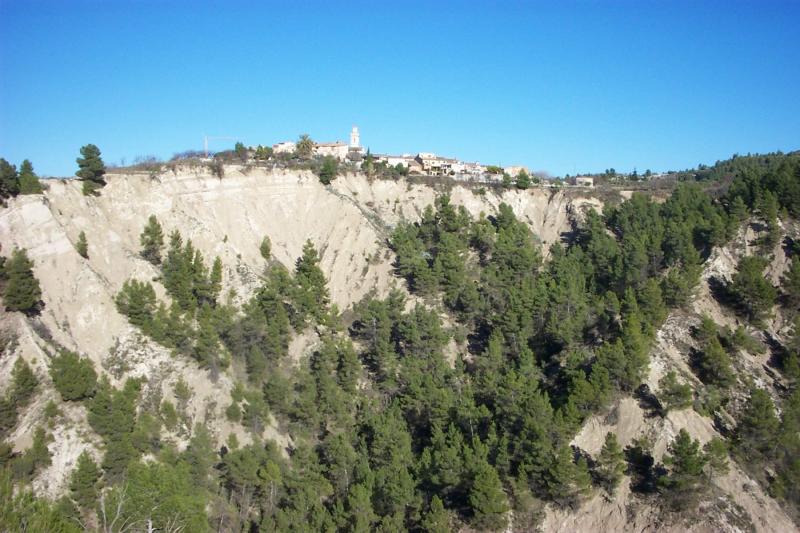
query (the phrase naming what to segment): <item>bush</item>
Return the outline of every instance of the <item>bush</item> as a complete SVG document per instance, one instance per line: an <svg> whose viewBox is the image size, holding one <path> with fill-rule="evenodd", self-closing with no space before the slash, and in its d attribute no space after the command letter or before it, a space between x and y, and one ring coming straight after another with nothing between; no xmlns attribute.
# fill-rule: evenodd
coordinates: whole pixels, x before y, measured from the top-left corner
<svg viewBox="0 0 800 533"><path fill-rule="evenodd" d="M97 379L97 375L90 360L79 356L73 352L62 350L60 355L52 359L50 367L50 373L56 388L65 401L73 401L85 399L94 395Z"/></svg>
<svg viewBox="0 0 800 533"><path fill-rule="evenodd" d="M85 233L84 231L81 231L79 235L78 239L75 245L75 248L79 255L84 258L88 258L88 244Z"/></svg>
<svg viewBox="0 0 800 533"><path fill-rule="evenodd" d="M338 171L338 162L334 157L330 156L326 156L323 161L322 166L320 170L319 175L320 182L326 185L330 184L331 181L336 178Z"/></svg>

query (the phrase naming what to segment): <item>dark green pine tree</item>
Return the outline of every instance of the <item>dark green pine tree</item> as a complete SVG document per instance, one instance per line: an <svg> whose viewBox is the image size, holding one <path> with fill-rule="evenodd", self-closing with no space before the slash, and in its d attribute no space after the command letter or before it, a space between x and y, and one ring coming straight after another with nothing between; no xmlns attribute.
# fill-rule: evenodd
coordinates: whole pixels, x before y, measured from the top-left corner
<svg viewBox="0 0 800 533"><path fill-rule="evenodd" d="M89 453L85 451L78 458L77 465L71 476L70 485L70 494L72 498L79 507L83 509L92 509L97 500L98 492L98 484L100 476L100 471L98 466Z"/></svg>
<svg viewBox="0 0 800 533"><path fill-rule="evenodd" d="M707 479L703 472L708 459L701 450L699 441L693 439L685 429L681 429L678 435L669 447L669 454L665 456L664 461L670 468L670 473L658 479L658 485L672 506L679 509L684 509L699 503L699 498L707 487Z"/></svg>
<svg viewBox="0 0 800 533"><path fill-rule="evenodd" d="M141 328L146 329L152 324L157 301L154 288L150 282L140 281L132 279L124 282L123 287L115 298L116 307L119 312L127 317L130 323Z"/></svg>
<svg viewBox="0 0 800 533"><path fill-rule="evenodd" d="M319 266L319 255L312 242L309 240L304 244L302 256L297 260L295 274L296 287L294 298L301 321L305 321L306 317L311 316L318 320L322 319L329 303L329 297L325 277Z"/></svg>
<svg viewBox="0 0 800 533"><path fill-rule="evenodd" d="M722 388L728 388L736 382L736 377L732 365L730 357L721 344L717 335L713 335L706 344L700 358L699 365L702 379L705 383L715 385Z"/></svg>
<svg viewBox="0 0 800 533"><path fill-rule="evenodd" d="M759 256L748 256L742 258L737 266L737 270L732 279L729 290L737 300L742 310L751 321L759 321L767 315L777 296L777 291L765 277L763 273L767 265L767 260Z"/></svg>
<svg viewBox="0 0 800 533"><path fill-rule="evenodd" d="M98 189L102 188L106 183L104 179L106 169L101 157L101 153L98 147L93 144L87 144L80 149L81 157L75 159L80 168L76 172L76 176L83 181L83 192L85 196L96 194Z"/></svg>
<svg viewBox="0 0 800 533"><path fill-rule="evenodd" d="M155 215L151 215L140 236L140 243L142 247L140 254L144 259L153 264L157 265L161 263L161 252L164 242L163 230Z"/></svg>
<svg viewBox="0 0 800 533"><path fill-rule="evenodd" d="M472 485L469 492L469 503L473 512L473 524L479 528L492 531L498 531L504 529L507 524L507 513L509 509L507 498L503 490L500 479L495 469L484 460L480 460L478 464L473 466L474 470Z"/></svg>
<svg viewBox="0 0 800 533"><path fill-rule="evenodd" d="M84 258L88 258L88 244L85 232L81 231L75 245L75 248L79 255Z"/></svg>
<svg viewBox="0 0 800 533"><path fill-rule="evenodd" d="M97 376L90 359L81 357L74 352L63 350L60 354L51 360L50 373L56 389L65 401L76 401L91 397L95 392L97 381Z"/></svg>
<svg viewBox="0 0 800 533"><path fill-rule="evenodd" d="M521 170L516 177L515 184L518 189L523 190L530 188L531 184L531 179L529 175L525 170Z"/></svg>
<svg viewBox="0 0 800 533"><path fill-rule="evenodd" d="M198 312L198 324L197 339L195 345L195 358L199 361L201 365L210 369L214 372L218 372L220 367L219 346L219 338L214 325L214 321L213 310L207 302Z"/></svg>
<svg viewBox="0 0 800 533"><path fill-rule="evenodd" d="M784 275L781 280L781 287L785 295L786 300L790 307L797 309L800 305L800 256L797 255L792 258L791 265Z"/></svg>
<svg viewBox="0 0 800 533"><path fill-rule="evenodd" d="M761 388L754 388L740 418L735 434L735 441L737 450L742 456L751 460L755 457L769 457L773 455L777 442L780 424L776 414L774 405L768 393Z"/></svg>
<svg viewBox="0 0 800 533"><path fill-rule="evenodd" d="M16 167L3 158L0 158L0 199L15 196L19 193L19 178Z"/></svg>
<svg viewBox="0 0 800 533"><path fill-rule="evenodd" d="M222 263L220 257L215 257L209 277L210 292L212 300L215 304L219 302L219 296L221 292L223 275L222 270Z"/></svg>
<svg viewBox="0 0 800 533"><path fill-rule="evenodd" d="M348 519L350 527L348 530L354 533L368 533L373 531L373 525L378 518L373 509L371 501L371 495L369 489L362 484L356 484L351 487L347 500Z"/></svg>
<svg viewBox="0 0 800 533"><path fill-rule="evenodd" d="M622 383L623 390L633 390L640 384L647 370L649 361L648 354L648 340L643 331L638 304L633 290L627 288L623 302L623 323L621 335L626 360L625 367L625 376Z"/></svg>
<svg viewBox="0 0 800 533"><path fill-rule="evenodd" d="M26 361L20 356L15 363L12 372L12 386L10 392L12 400L17 407L22 407L28 403L32 396L39 382L37 378Z"/></svg>
<svg viewBox="0 0 800 533"><path fill-rule="evenodd" d="M596 471L602 485L609 493L613 493L620 482L624 473L625 468L624 453L614 433L608 432L605 438L604 444L598 457Z"/></svg>
<svg viewBox="0 0 800 533"><path fill-rule="evenodd" d="M28 257L25 249L15 249L11 257L6 263L4 268L7 279L4 294L4 302L7 309L11 311L20 311L27 314L35 314L39 310L41 295L41 289L38 281L33 274L33 263Z"/></svg>
<svg viewBox="0 0 800 533"><path fill-rule="evenodd" d="M674 409L682 409L691 406L693 397L691 385L685 384L678 381L676 372L671 370L659 380L658 385L659 387L658 398L662 405L664 412Z"/></svg>
<svg viewBox="0 0 800 533"><path fill-rule="evenodd" d="M545 476L545 486L550 497L560 505L572 505L590 490L590 478L586 461L581 457L577 462L573 460L573 452L569 446L564 445L557 449Z"/></svg>
<svg viewBox="0 0 800 533"><path fill-rule="evenodd" d="M431 500L429 510L422 519L422 526L426 533L448 533L453 530L449 513L445 509L441 499L435 494Z"/></svg>
<svg viewBox="0 0 800 533"><path fill-rule="evenodd" d="M27 194L40 194L43 192L43 188L36 174L34 173L32 163L26 159L21 163L19 173L19 193L24 195Z"/></svg>

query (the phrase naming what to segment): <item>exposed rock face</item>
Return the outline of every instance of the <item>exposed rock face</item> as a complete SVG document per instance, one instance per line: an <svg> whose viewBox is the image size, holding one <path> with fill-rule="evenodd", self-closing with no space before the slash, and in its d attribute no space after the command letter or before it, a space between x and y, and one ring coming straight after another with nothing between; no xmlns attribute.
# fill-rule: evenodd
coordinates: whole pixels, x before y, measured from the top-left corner
<svg viewBox="0 0 800 533"><path fill-rule="evenodd" d="M380 296L402 283L392 274L393 255L385 243L391 228L404 218L415 220L440 192L431 186L400 181L368 181L364 176L341 176L326 188L310 173L227 167L221 180L202 169L189 169L157 176L112 174L99 197L83 197L78 181L51 181L44 196L19 196L0 212L0 245L5 256L15 247L26 247L41 284L45 306L41 318L28 319L18 314L0 315L0 327L17 334L17 345L10 357L0 358L0 385L7 383L16 356L30 361L46 390L23 414L11 439L18 450L27 448L47 402L57 397L48 375L47 337L87 356L118 386L123 376L113 371L114 357L123 354L129 364L124 377L143 377L150 393L171 397L175 381L182 377L194 392L186 411L191 423L205 421L220 443L233 432L244 445L251 437L224 418L234 380L225 373L215 382L191 360L173 357L167 350L147 340L116 311L113 298L128 278L150 280L160 275L157 269L139 256L139 236L151 213L157 216L166 234L176 229L210 260L219 255L224 266L223 295L233 290L236 303L246 300L257 286L265 263L258 249L263 237L270 237L274 257L291 269L307 238L318 248L333 301L343 310L373 290ZM732 466L730 474L716 482L720 496L704 511L707 521L664 524L661 512L632 496L627 476L613 498L598 493L578 510L548 509L543 525L545 531L745 531L751 526L760 531L789 531L795 528L780 507L740 470ZM601 200L564 191L539 189L481 194L457 185L449 191L453 204L462 205L473 215L492 214L505 201L547 246L557 242L586 207L602 208ZM634 399L620 399L610 416L591 416L572 443L595 457L608 430L616 432L623 447L644 434L653 438L655 457L660 460L671 438L684 427L704 443L717 434L711 421L690 409L671 413L666 418L648 417ZM87 426L85 408L76 404L65 409L50 446L54 463L36 480L36 490L52 495L61 494L82 450L97 450L101 441ZM656 391L659 377L672 368L686 379L694 379L688 367L687 340L694 319L676 312L660 330L652 353L649 386ZM722 324L735 325L735 318L723 311L710 296L708 281L712 275L730 275L737 259L731 249L716 250L706 268L692 313L708 312ZM315 332L298 334L290 347L294 359L302 356L318 342ZM88 235L89 257L84 260L73 247L82 230ZM268 426L264 434L285 445L291 438ZM171 435L180 446L186 443L181 432ZM745 360L756 370L761 361ZM779 335L781 323L772 328Z"/></svg>
<svg viewBox="0 0 800 533"><path fill-rule="evenodd" d="M192 361L173 358L167 350L143 337L115 308L114 297L128 278L151 280L159 276L158 269L140 257L139 236L150 214L157 216L167 236L175 228L210 260L219 255L224 265L223 295L234 290L236 303L247 299L257 285L265 264L258 247L264 237L270 236L274 258L292 269L307 238L319 248L332 299L342 310L372 291L382 295L399 283L392 273L392 255L385 243L392 226L404 217L416 220L425 206L432 204L438 192L427 185L412 185L405 182L368 181L362 176L342 176L329 187L322 186L316 177L307 172L268 172L227 167L224 178L213 177L206 168L181 170L152 177L146 174L109 175L108 184L97 198L83 196L80 181L52 179L44 195L18 197L0 212L0 246L6 255L16 246L27 249L43 291L44 310L39 318L29 320L17 314L2 316L3 329L16 332L18 340L13 356L0 359L0 383L7 383L16 356L25 357L49 390L27 409L11 439L18 451L27 448L47 402L58 397L50 383L45 339L51 336L60 345L88 356L117 386L127 377L144 377L150 387L169 398L176 379L183 378L194 392L186 413L191 421L207 421L221 443L234 431L243 445L250 441L250 436L224 418L224 409L229 403L233 380L224 374L215 382ZM494 213L501 201L507 201L547 244L557 240L561 232L569 230L570 218L584 205L601 206L597 200L542 190L508 192L502 196L477 195L465 187L452 189L452 202L465 206L473 215ZM78 456L85 449L95 450L101 441L87 428L85 408L71 405L50 448L54 463L37 481L37 488L51 495L61 493ZM298 357L312 345L310 333L299 335L292 344L292 357ZM82 258L73 246L82 230L89 242L89 259ZM123 355L128 364L124 376L111 372L115 356ZM265 434L285 444L289 438L268 427ZM160 298L164 297L160 284L155 284ZM180 445L184 443L179 434L173 436Z"/></svg>

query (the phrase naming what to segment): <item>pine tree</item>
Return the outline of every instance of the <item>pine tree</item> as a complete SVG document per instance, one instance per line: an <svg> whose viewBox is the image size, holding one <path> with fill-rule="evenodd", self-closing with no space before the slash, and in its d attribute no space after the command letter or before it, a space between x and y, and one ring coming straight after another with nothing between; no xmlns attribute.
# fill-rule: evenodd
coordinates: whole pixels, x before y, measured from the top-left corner
<svg viewBox="0 0 800 533"><path fill-rule="evenodd" d="M356 484L351 487L347 500L347 506L350 526L348 530L354 533L368 533L373 531L373 524L378 518L372 507L370 491L362 484Z"/></svg>
<svg viewBox="0 0 800 533"><path fill-rule="evenodd" d="M529 174L525 170L521 170L516 177L515 184L518 189L523 190L530 188L531 184L531 180Z"/></svg>
<svg viewBox="0 0 800 533"><path fill-rule="evenodd" d="M721 344L717 336L715 334L706 344L699 361L699 365L702 377L704 382L724 388L731 387L736 381L736 377L732 367L730 357Z"/></svg>
<svg viewBox="0 0 800 533"><path fill-rule="evenodd" d="M94 195L98 189L103 187L106 183L103 177L106 173L106 169L101 157L101 153L98 147L92 144L87 144L80 149L81 157L75 159L80 168L76 172L76 176L83 181L83 191L84 195Z"/></svg>
<svg viewBox="0 0 800 533"><path fill-rule="evenodd" d="M303 248L303 255L297 260L295 272L295 280L297 285L294 296L294 300L299 312L301 320L310 315L318 320L322 319L329 302L329 296L324 275L319 266L320 258L312 242L308 239Z"/></svg>
<svg viewBox="0 0 800 533"><path fill-rule="evenodd" d="M4 159L0 157L0 199L16 196L19 192L19 179L16 167Z"/></svg>
<svg viewBox="0 0 800 533"><path fill-rule="evenodd" d="M624 454L622 449L614 433L608 432L605 438L604 444L597 459L597 474L603 486L609 493L613 493L623 477L625 467Z"/></svg>
<svg viewBox="0 0 800 533"><path fill-rule="evenodd" d="M573 454L570 446L562 445L557 449L545 474L545 485L548 495L556 502L562 505L569 505L574 503L583 495L587 493L590 487L590 477L585 459L581 458L576 462L573 461Z"/></svg>
<svg viewBox="0 0 800 533"><path fill-rule="evenodd" d="M7 279L4 294L4 300L7 310L23 312L27 314L33 314L38 312L41 296L41 289L38 281L33 274L33 263L28 257L25 249L15 249L11 257L6 263L4 269Z"/></svg>
<svg viewBox="0 0 800 533"><path fill-rule="evenodd" d="M78 254L84 258L88 258L88 244L85 233L84 231L81 231L75 245L75 248Z"/></svg>
<svg viewBox="0 0 800 533"><path fill-rule="evenodd" d="M65 401L76 401L91 397L95 392L97 376L90 359L80 357L75 353L63 349L60 354L51 360L50 373L56 389Z"/></svg>
<svg viewBox="0 0 800 533"><path fill-rule="evenodd" d="M761 256L746 256L740 260L729 288L730 291L738 301L739 305L751 321L759 321L766 316L774 303L777 296L777 291L763 274L767 261Z"/></svg>
<svg viewBox="0 0 800 533"><path fill-rule="evenodd" d="M741 196L737 195L733 200L730 205L729 210L730 214L736 222L740 224L746 220L749 215L747 207Z"/></svg>
<svg viewBox="0 0 800 533"><path fill-rule="evenodd" d="M776 415L774 405L768 393L761 388L754 388L751 392L750 398L743 411L736 430L735 439L738 451L750 461L755 457L769 457L773 455L777 440L780 424Z"/></svg>
<svg viewBox="0 0 800 533"><path fill-rule="evenodd" d="M210 291L212 299L215 304L218 303L219 297L222 287L222 281L223 277L222 268L222 263L220 258L216 257L212 267L211 272L209 277Z"/></svg>
<svg viewBox="0 0 800 533"><path fill-rule="evenodd" d="M31 398L39 382L37 378L26 361L20 356L14 364L12 371L12 385L10 391L10 395L14 403L18 407L22 407L26 405Z"/></svg>
<svg viewBox="0 0 800 533"><path fill-rule="evenodd" d="M162 228L155 215L151 215L140 236L140 243L142 247L140 254L144 259L155 265L161 264L161 251L164 244L164 240Z"/></svg>
<svg viewBox="0 0 800 533"><path fill-rule="evenodd" d="M703 448L706 458L709 477L714 477L725 474L729 471L728 456L728 447L725 441L717 437L714 437L707 442Z"/></svg>
<svg viewBox="0 0 800 533"><path fill-rule="evenodd" d="M624 390L633 390L639 385L647 369L649 361L648 354L648 340L643 331L638 304L633 290L628 288L623 301L623 324L621 336L626 359L624 380L621 384Z"/></svg>
<svg viewBox="0 0 800 533"><path fill-rule="evenodd" d="M800 306L800 256L796 255L792 258L789 268L781 279L781 286L786 297L787 303L792 307L796 309Z"/></svg>
<svg viewBox="0 0 800 533"><path fill-rule="evenodd" d="M119 312L127 317L130 323L147 331L152 324L157 302L155 291L151 283L132 279L124 282L120 292L116 295L115 300L116 307Z"/></svg>
<svg viewBox="0 0 800 533"><path fill-rule="evenodd" d="M30 161L26 159L21 163L19 173L19 193L24 195L27 194L40 194L43 192L43 188L38 178L34 172L33 167Z"/></svg>
<svg viewBox="0 0 800 533"><path fill-rule="evenodd" d="M662 405L665 412L674 409L682 409L691 406L693 397L691 387L685 383L679 383L675 370L671 370L659 380L658 384L659 388L658 397Z"/></svg>
<svg viewBox="0 0 800 533"><path fill-rule="evenodd" d="M220 361L219 354L219 338L214 326L213 315L213 311L207 302L200 310L198 314L198 326L197 339L194 352L195 357L202 365L215 371L219 370Z"/></svg>
<svg viewBox="0 0 800 533"><path fill-rule="evenodd" d="M699 441L693 439L685 429L681 429L678 435L669 447L669 454L665 456L664 461L670 468L669 474L659 479L659 486L673 506L680 509L699 503L699 497L707 487L707 480L703 474L708 458L701 451Z"/></svg>
<svg viewBox="0 0 800 533"><path fill-rule="evenodd" d="M451 519L450 515L445 509L441 499L436 494L431 499L429 511L425 515L422 521L422 527L426 533L450 533L453 529L451 525Z"/></svg>
<svg viewBox="0 0 800 533"><path fill-rule="evenodd" d="M84 509L92 509L97 500L98 492L98 484L100 476L100 472L98 466L88 452L84 451L78 458L77 465L72 474L69 487L71 496L78 506Z"/></svg>
<svg viewBox="0 0 800 533"><path fill-rule="evenodd" d="M47 434L44 428L38 426L34 433L31 446L20 459L13 463L13 467L17 476L25 480L29 480L40 470L47 467L52 464L51 454L48 448L48 443L51 439Z"/></svg>
<svg viewBox="0 0 800 533"><path fill-rule="evenodd" d="M507 513L509 509L508 502L498 475L495 469L485 461L480 461L474 468L473 482L469 492L469 503L473 512L473 522L476 527L498 532L507 526Z"/></svg>

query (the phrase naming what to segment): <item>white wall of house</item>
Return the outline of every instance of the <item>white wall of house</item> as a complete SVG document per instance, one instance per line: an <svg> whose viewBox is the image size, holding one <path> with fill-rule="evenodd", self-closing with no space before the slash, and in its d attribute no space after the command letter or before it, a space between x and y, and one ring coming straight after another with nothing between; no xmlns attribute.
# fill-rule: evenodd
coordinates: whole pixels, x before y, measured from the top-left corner
<svg viewBox="0 0 800 533"><path fill-rule="evenodd" d="M281 142L273 145L273 153L293 153L296 148L296 142L286 141L285 142Z"/></svg>

